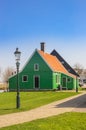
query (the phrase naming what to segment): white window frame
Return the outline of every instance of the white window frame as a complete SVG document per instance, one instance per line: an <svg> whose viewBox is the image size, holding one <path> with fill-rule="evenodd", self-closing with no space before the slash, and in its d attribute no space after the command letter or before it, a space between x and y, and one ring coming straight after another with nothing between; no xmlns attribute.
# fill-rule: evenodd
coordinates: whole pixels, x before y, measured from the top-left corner
<svg viewBox="0 0 86 130"><path fill-rule="evenodd" d="M22 82L27 82L28 82L28 75L24 75L22 77ZM26 76L27 78L27 80L25 81L23 80L24 76Z"/></svg>
<svg viewBox="0 0 86 130"><path fill-rule="evenodd" d="M39 65L40 64L36 63L34 65L34 71L39 71ZM36 68L37 65L37 70Z"/></svg>

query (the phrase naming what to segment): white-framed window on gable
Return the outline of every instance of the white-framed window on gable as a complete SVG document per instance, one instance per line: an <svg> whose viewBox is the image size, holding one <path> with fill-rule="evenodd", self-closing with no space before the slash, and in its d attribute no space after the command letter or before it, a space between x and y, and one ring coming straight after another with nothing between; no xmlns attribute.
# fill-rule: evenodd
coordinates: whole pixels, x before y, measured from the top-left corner
<svg viewBox="0 0 86 130"><path fill-rule="evenodd" d="M34 64L34 71L39 71L39 64L35 63L37 64Z"/></svg>
<svg viewBox="0 0 86 130"><path fill-rule="evenodd" d="M22 78L22 82L27 82L28 80L28 75L23 75Z"/></svg>

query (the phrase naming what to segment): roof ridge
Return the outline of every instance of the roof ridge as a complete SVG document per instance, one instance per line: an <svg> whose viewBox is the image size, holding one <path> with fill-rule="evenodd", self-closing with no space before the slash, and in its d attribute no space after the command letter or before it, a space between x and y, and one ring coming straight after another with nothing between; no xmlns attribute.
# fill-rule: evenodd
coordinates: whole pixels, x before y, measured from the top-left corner
<svg viewBox="0 0 86 130"><path fill-rule="evenodd" d="M75 76L79 76L75 71L69 64L68 62L67 64L67 62L55 49L49 54L56 56L58 60L62 63L63 61L63 65L67 71L71 74Z"/></svg>

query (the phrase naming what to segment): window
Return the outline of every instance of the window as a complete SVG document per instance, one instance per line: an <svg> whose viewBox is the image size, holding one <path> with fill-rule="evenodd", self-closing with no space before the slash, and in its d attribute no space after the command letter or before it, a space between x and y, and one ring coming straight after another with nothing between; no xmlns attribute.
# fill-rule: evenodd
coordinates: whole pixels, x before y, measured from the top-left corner
<svg viewBox="0 0 86 130"><path fill-rule="evenodd" d="M28 77L29 76L26 75L22 76L22 80L23 82L27 82L28 81Z"/></svg>
<svg viewBox="0 0 86 130"><path fill-rule="evenodd" d="M56 75L56 83L60 83L60 76L58 75Z"/></svg>
<svg viewBox="0 0 86 130"><path fill-rule="evenodd" d="M39 64L34 64L34 70L37 71L39 70Z"/></svg>
<svg viewBox="0 0 86 130"><path fill-rule="evenodd" d="M71 82L71 78L68 78L67 81L70 82Z"/></svg>

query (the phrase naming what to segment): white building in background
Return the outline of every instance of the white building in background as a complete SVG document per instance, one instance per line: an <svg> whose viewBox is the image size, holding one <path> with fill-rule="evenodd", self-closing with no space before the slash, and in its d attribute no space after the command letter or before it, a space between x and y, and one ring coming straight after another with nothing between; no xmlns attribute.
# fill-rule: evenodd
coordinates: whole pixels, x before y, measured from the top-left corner
<svg viewBox="0 0 86 130"><path fill-rule="evenodd" d="M80 79L79 83L82 85L80 86L85 85L86 85L86 73L85 73L83 71L81 75L80 73ZM86 69L85 71L86 72Z"/></svg>

